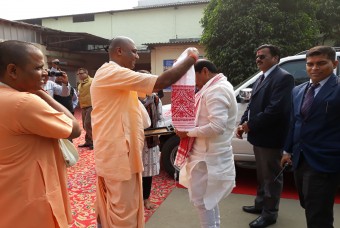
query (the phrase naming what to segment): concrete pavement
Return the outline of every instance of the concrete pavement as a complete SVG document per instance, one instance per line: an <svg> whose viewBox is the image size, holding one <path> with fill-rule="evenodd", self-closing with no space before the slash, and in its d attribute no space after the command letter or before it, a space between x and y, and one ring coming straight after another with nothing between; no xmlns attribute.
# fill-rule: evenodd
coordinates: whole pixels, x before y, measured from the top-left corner
<svg viewBox="0 0 340 228"><path fill-rule="evenodd" d="M197 214L194 208L189 201L187 189L175 188L172 192L152 216L146 224L146 228L200 228ZM237 194L231 194L219 204L221 217L221 228L246 228L251 221L257 218L257 215L249 214L242 211L242 206L247 205L252 205L254 200L254 196ZM306 226L304 211L301 207L298 200L286 199L281 199L279 216L276 224L269 226L273 228L302 228ZM340 228L340 205L336 204L334 208L335 221L333 226L336 228Z"/></svg>

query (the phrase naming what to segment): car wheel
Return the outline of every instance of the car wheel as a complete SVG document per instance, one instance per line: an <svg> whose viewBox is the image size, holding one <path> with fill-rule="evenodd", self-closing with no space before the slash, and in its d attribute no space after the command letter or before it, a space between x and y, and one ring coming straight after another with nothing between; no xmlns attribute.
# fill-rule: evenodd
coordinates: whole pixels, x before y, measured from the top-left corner
<svg viewBox="0 0 340 228"><path fill-rule="evenodd" d="M173 177L178 180L178 176L179 170L178 168L174 166L174 163L176 156L179 143L180 140L178 136L174 135L166 141L162 147L161 156L161 160L164 170L172 177Z"/></svg>

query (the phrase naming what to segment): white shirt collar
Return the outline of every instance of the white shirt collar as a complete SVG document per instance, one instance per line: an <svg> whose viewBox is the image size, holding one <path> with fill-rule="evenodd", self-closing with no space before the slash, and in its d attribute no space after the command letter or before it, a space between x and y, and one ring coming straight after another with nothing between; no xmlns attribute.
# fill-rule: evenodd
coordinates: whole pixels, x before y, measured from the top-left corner
<svg viewBox="0 0 340 228"><path fill-rule="evenodd" d="M262 70L262 74L263 73L265 78L273 71L275 67L277 67L278 64L273 65L269 70L267 70L264 74Z"/></svg>
<svg viewBox="0 0 340 228"><path fill-rule="evenodd" d="M321 88L327 81L330 77L331 75L319 82L320 85L319 88ZM310 80L309 83L312 84L312 80Z"/></svg>

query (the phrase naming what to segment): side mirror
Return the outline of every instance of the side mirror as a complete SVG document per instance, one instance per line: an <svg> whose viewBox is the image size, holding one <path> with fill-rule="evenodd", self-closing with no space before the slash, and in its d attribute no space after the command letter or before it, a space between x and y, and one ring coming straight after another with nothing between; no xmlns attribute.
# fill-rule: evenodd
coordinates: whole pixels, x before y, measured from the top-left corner
<svg viewBox="0 0 340 228"><path fill-rule="evenodd" d="M246 89L242 89L239 94L239 96L241 100L241 102L249 102L250 99L252 94L252 88L244 88Z"/></svg>

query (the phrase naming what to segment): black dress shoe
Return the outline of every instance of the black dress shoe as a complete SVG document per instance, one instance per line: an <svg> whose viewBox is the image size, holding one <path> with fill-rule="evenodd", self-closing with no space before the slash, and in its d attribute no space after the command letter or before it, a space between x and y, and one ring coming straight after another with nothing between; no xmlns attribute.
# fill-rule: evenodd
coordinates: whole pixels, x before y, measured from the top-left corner
<svg viewBox="0 0 340 228"><path fill-rule="evenodd" d="M265 218L261 216L258 217L258 218L253 221L249 224L250 228L264 228L268 226L276 223L276 220L274 219Z"/></svg>
<svg viewBox="0 0 340 228"><path fill-rule="evenodd" d="M85 144L79 144L78 147L89 147L94 145L87 143L83 143Z"/></svg>
<svg viewBox="0 0 340 228"><path fill-rule="evenodd" d="M248 213L256 214L260 214L262 213L262 209L257 208L254 206L244 206L242 207L243 211L244 211Z"/></svg>

